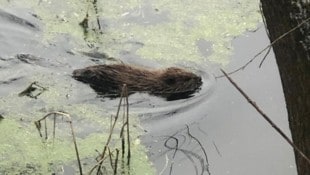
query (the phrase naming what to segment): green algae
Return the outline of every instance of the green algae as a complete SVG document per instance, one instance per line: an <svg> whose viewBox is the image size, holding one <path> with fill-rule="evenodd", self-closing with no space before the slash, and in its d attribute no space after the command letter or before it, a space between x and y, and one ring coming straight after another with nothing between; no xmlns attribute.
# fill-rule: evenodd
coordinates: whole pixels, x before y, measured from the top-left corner
<svg viewBox="0 0 310 175"><path fill-rule="evenodd" d="M59 167L63 165L68 165L75 167L77 163L71 136L70 135L69 125L65 122L60 129L58 122L56 126L56 138L53 143L50 139L46 142L40 138L39 134L30 118L37 120L43 116L42 112L33 111L32 113L22 114L17 115L15 111L15 116L6 115L6 118L0 124L0 153L2 160L0 164L0 172L18 173L31 170L25 165L32 165L29 167L35 167L35 172L45 174L48 172L52 172ZM84 118L83 122L90 123L94 120L101 130L77 138L77 142L80 155L82 161L87 158L94 159L98 154L95 150L102 150L107 141L110 121L109 117L103 115L99 116L97 112L101 110L93 106L87 104L80 108L83 105L74 106L74 105L62 107L68 111L72 111L72 117L76 114L77 118ZM130 172L134 174L145 174L143 173L155 174L154 170L149 162L146 154L146 150L143 146L139 144L138 137L141 133L131 126L131 132L130 136L132 140L131 149L132 158L131 159L131 168ZM116 131L113 135L113 143L109 146L111 150L121 149L119 134L120 129L116 129ZM76 133L82 133L84 129L75 126L79 126L79 122L74 118L73 126ZM48 119L49 137L52 138L52 133L51 129L52 122ZM84 172L89 171L94 164L87 163L88 166L84 166ZM134 119L134 116L130 116L132 124L137 125L137 119ZM13 118L15 118L25 119L21 122ZM122 123L118 123L116 128L120 128ZM107 162L105 166L109 167L109 163ZM67 125L67 129L63 126ZM95 119L100 118L99 121ZM91 115L96 114L96 116Z"/></svg>
<svg viewBox="0 0 310 175"><path fill-rule="evenodd" d="M69 103L67 97L71 90L69 83L58 83L68 81L62 76L57 76L46 73L39 73L39 72L28 78L32 81L37 81L42 86L49 89L35 99L27 97L19 97L18 92L9 94L5 97L0 99L0 105L5 112L5 117L0 124L0 153L2 161L0 161L0 173L12 173L45 174L58 171L64 165L75 167L77 170L77 163L69 125L65 122L59 119L56 125L56 136L55 141L52 141L52 118L47 120L48 128L48 135L50 139L46 141L39 137L39 133L34 125L34 121L38 120L51 111L64 111L70 113L73 121L73 127L77 136L77 142L82 163L87 163L84 167L84 173L89 171L95 163L94 159L98 156L97 150L101 151L106 143L110 131L110 116L115 115L116 111L106 111L103 107L93 104ZM156 174L146 154L146 150L143 145L139 144L139 139L140 131L134 127L130 127L130 137L132 141L131 148L132 153L130 173L137 174ZM119 134L122 124L120 118L112 138L112 142L109 146L112 151L116 149L121 150L121 144ZM139 125L139 121L134 115L130 115L130 121L131 125ZM109 171L113 172L108 162L105 163ZM87 131L93 127L97 128L93 131Z"/></svg>
<svg viewBox="0 0 310 175"><path fill-rule="evenodd" d="M0 166L0 172L13 174L31 170L28 165L32 165L31 167L36 169L35 173L45 174L55 168L50 166L55 165L67 164L66 162L76 161L73 143L70 139L66 139L56 138L54 142L43 142L40 138L38 133L33 125L23 126L14 120L6 119L0 124L0 138L1 142L0 147L0 153L1 157ZM102 149L107 138L107 134L99 133L93 133L84 139L78 138L77 141L81 159L90 157L95 158L98 154L94 151ZM154 175L154 171L148 163L148 159L145 153L146 150L139 143L138 145L132 144L131 148L132 154L131 165L134 169L135 174L144 174L141 172L147 172ZM120 149L120 147L115 144L109 147L113 150L116 148ZM118 134L115 134L115 139L114 141L119 143L119 139L117 139ZM86 171L90 169L91 165L84 167Z"/></svg>
<svg viewBox="0 0 310 175"><path fill-rule="evenodd" d="M32 0L25 2L11 0L7 5L14 6L21 6L32 9L42 20L44 24L43 33L44 38L48 40L52 40L60 37L71 36L70 42L78 49L87 49L90 43L95 47L99 47L101 51L108 53L112 56L118 57L120 50L124 48L125 42L133 39L145 45L137 50L137 55L143 58L168 63L174 63L182 61L202 62L207 61L224 64L229 63L229 57L233 52L233 47L230 45L233 39L247 31L256 29L258 23L261 19L257 0L228 1L222 0L198 0L194 2L190 1L157 1L153 2L145 1L118 1L117 3L112 1L97 1L97 14L94 9L94 4L90 1L52 1L44 0L40 2ZM206 58L199 51L196 44L200 38L212 43L212 54ZM127 20L128 16L143 21L151 20L152 17L156 17L165 12L167 19L162 19L162 22L144 24ZM85 17L87 13L89 16L89 29L87 36L79 25ZM103 33L98 30L97 21L97 16L103 25L107 21L107 26L102 29ZM146 13L151 14L151 17L145 16ZM3 5L6 2L1 1Z"/></svg>
<svg viewBox="0 0 310 175"><path fill-rule="evenodd" d="M172 1L166 2L157 2L156 7L164 11L166 10L171 12L169 16L173 22L171 23L147 27L142 29L133 24L133 31L137 31L135 35L142 33L144 43L147 46L137 52L147 58L153 58L161 60L170 59L168 60L176 61L181 60L198 61L202 59L202 57L198 51L196 45L197 40L202 38L212 43L213 54L209 57L207 59L214 62L225 64L229 61L228 57L233 53L233 49L231 45L233 38L240 35L246 31L255 29L261 17L258 11L258 1L225 1L203 0L193 2L189 1L176 3ZM192 23L189 27L188 23Z"/></svg>
<svg viewBox="0 0 310 175"><path fill-rule="evenodd" d="M22 165L31 164L37 168L41 168L36 173L42 172L41 173L48 171L48 164L53 161L66 161L71 156L73 147L69 143L65 141L59 142L56 141L53 147L42 143L41 139L38 137L38 133L33 125L23 126L14 120L6 119L1 123L0 131L1 129L0 136L1 143L0 146L0 153L3 160L0 161L0 172L3 171L7 173L11 174L20 173L28 168Z"/></svg>

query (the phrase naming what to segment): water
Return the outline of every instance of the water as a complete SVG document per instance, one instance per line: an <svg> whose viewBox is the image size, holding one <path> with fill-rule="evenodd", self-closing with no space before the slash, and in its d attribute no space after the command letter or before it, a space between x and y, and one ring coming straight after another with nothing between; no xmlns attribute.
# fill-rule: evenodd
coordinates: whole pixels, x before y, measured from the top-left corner
<svg viewBox="0 0 310 175"><path fill-rule="evenodd" d="M77 134L82 159L86 164L83 170L89 169L89 164L94 163L93 157L97 156L96 150L100 150L105 142L110 123L110 116L116 113L119 98L113 100L101 98L88 86L71 78L72 70L96 64L124 63L157 68L176 66L184 67L201 75L204 83L202 89L191 98L168 102L160 98L144 94L134 94L129 97L131 117L133 149L132 174L182 174L274 174L289 175L296 174L293 151L285 141L273 130L232 86L225 78L215 78L220 75L219 67L229 71L240 67L269 43L263 26L259 21L257 10L258 5L250 5L258 1L223 2L210 0L206 3L201 1L185 4L145 1L98 4L99 10L105 13L99 17L103 33L98 30L93 13L92 4L67 2L32 1L27 5L17 1L1 1L0 22L0 39L2 44L0 48L0 113L5 119L1 120L0 173L26 172L38 171L62 174L71 174L77 170L69 129L62 125L58 126L58 141L54 147L43 144L32 122L53 111L65 111L71 114ZM277 125L290 135L282 90L274 56L271 52L260 70L258 69L259 59L249 65L245 70L236 73L231 76L242 88L270 117ZM18 94L34 81L48 89L35 99L27 97L19 97ZM85 34L78 24L85 17L85 9L89 9L91 30ZM117 59L102 59L106 54Z"/></svg>

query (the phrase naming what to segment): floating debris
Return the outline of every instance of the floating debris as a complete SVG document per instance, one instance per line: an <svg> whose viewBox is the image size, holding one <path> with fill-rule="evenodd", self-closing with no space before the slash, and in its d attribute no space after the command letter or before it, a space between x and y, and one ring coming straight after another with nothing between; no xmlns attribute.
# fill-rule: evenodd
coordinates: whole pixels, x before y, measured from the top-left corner
<svg viewBox="0 0 310 175"><path fill-rule="evenodd" d="M24 90L18 94L20 97L25 96L29 96L27 97L33 98L35 99L45 91L48 89L38 84L38 82L34 81L36 82L33 82Z"/></svg>

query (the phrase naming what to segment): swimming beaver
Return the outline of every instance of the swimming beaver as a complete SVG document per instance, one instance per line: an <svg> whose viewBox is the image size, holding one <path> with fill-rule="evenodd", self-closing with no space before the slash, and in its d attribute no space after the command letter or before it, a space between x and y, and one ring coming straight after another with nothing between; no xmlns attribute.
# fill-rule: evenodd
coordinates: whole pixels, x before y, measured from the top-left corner
<svg viewBox="0 0 310 175"><path fill-rule="evenodd" d="M161 70L149 70L141 68L133 67L128 65L120 64L114 64L112 65L97 65L88 67L81 69L74 70L73 76L76 80L81 81L90 85L99 94L111 97L119 97L120 95L123 84L127 85L129 94L136 92L147 92L153 95L161 96L167 98L167 100L174 100L178 99L187 98L191 96L195 92L200 89L200 87L202 84L201 77L194 74L185 70L179 68L173 67Z"/></svg>

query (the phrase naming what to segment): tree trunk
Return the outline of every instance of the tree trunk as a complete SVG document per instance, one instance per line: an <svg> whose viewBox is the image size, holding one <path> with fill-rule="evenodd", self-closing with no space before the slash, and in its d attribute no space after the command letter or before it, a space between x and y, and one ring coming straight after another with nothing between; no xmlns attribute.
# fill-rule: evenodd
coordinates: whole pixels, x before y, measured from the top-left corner
<svg viewBox="0 0 310 175"><path fill-rule="evenodd" d="M307 21L305 24L274 44L273 48L278 66L283 86L290 127L292 134L293 141L307 157L310 157L310 21ZM307 0L261 0L262 7L270 37L271 42L281 35L287 32L310 17L310 2ZM310 175L310 164L295 151L295 158L297 166L298 175Z"/></svg>

